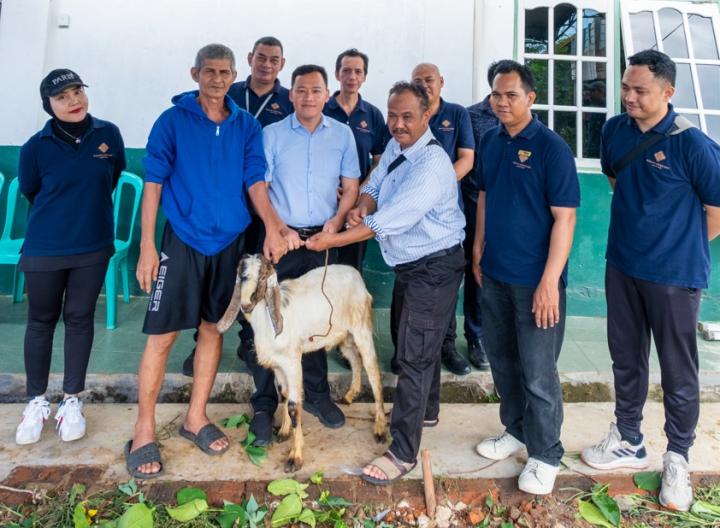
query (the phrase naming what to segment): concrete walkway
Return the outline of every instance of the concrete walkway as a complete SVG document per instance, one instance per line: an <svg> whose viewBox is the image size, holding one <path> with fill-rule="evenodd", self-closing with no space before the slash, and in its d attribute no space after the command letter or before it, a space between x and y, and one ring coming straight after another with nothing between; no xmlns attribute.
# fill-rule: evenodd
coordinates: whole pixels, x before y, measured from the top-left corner
<svg viewBox="0 0 720 528"><path fill-rule="evenodd" d="M124 443L131 437L136 413L136 405L112 404L89 404L85 406L89 434L79 441L63 444L53 430L54 420L48 420L41 441L33 446L17 446L14 442L14 432L23 407L18 404L0 404L0 481L6 479L13 469L22 466L69 466L85 464L102 468L98 480L121 482L128 481L122 453ZM502 433L502 428L498 418L498 406L493 404L442 404L439 427L424 430L422 446L431 450L434 475L465 479L495 479L519 475L526 459L525 453L497 463L478 457L473 448L482 437ZM290 443L273 444L268 451L268 459L259 467L251 464L239 443L246 435L242 429L227 430L232 448L220 458L209 458L177 434L186 406L181 404L163 404L158 406L158 433L165 464L164 480L203 481L228 480L270 480L287 476L282 470ZM328 479L357 474L361 465L383 452L386 447L373 442L370 404L355 404L345 409L348 419L345 427L335 430L324 428L316 419L306 413L303 420L305 435L305 465L295 476L304 480L321 467ZM577 459L577 454L584 447L599 440L607 431L608 423L612 418L612 404L604 403L566 404L562 438L566 451L562 475L592 475L596 473ZM691 452L691 468L693 472L720 473L720 404L707 403L702 405L696 443ZM662 405L648 402L645 409L644 432L653 470L660 470L665 443L662 427L664 421ZM210 418L215 422L237 413L248 412L247 406L235 404L212 404L209 409ZM419 465L409 477L418 480L421 476Z"/></svg>

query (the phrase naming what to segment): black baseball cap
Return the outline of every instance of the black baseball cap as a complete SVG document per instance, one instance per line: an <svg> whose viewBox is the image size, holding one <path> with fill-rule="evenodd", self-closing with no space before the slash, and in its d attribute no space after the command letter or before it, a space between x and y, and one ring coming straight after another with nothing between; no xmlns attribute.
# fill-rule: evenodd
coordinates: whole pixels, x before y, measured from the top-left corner
<svg viewBox="0 0 720 528"><path fill-rule="evenodd" d="M41 99L57 95L68 87L73 86L80 86L87 87L76 73L69 69L54 69L41 81L40 90Z"/></svg>

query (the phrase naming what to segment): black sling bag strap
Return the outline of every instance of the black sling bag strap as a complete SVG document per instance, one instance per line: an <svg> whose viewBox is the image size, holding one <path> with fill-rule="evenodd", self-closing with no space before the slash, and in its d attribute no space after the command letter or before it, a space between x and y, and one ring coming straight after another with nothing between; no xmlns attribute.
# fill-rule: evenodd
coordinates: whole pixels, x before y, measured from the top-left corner
<svg viewBox="0 0 720 528"><path fill-rule="evenodd" d="M616 163L612 164L611 170L613 174L609 176L613 178L633 161L641 154L648 149L662 140L671 136L679 134L690 128L696 127L693 123L683 116L676 115L672 125L668 132L664 134L657 133L653 133L644 141L632 149L620 158Z"/></svg>
<svg viewBox="0 0 720 528"><path fill-rule="evenodd" d="M388 175L404 162L408 159L401 153L388 167L387 174ZM440 143L434 138L427 143L427 146L431 145L435 145L440 146Z"/></svg>

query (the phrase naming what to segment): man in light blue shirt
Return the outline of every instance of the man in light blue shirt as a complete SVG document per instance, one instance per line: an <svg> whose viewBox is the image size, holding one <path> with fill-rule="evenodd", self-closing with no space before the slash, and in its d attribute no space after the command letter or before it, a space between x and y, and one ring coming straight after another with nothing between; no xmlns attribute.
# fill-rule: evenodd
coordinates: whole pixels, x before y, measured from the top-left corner
<svg viewBox="0 0 720 528"><path fill-rule="evenodd" d="M294 278L325 264L325 254L307 250L303 245L308 237L320 232L335 233L341 230L345 223L347 214L357 201L360 172L356 146L352 132L348 126L322 114L322 110L329 97L326 72L322 67L313 65L299 66L293 73L290 96L295 112L281 121L267 126L262 130L267 167L265 178L271 203L288 229L284 233L292 251L281 258L276 268L279 280ZM302 356L305 396L304 409L316 416L327 427L335 428L344 425L344 414L331 400L327 376L327 362L324 349ZM248 367L255 381L256 391L251 398L254 413L251 429L256 436L255 445L268 445L272 436L272 418L279 402L272 371L259 366L254 349L249 350L246 358ZM342 197L338 203L336 192L338 179L342 183ZM333 264L337 258L337 250L330 250L328 261Z"/></svg>
<svg viewBox="0 0 720 528"><path fill-rule="evenodd" d="M437 419L429 423L424 420L427 409L438 408L442 341L454 315L455 297L464 273L465 260L462 245L465 219L459 207L455 172L450 159L429 130L429 101L424 87L400 81L392 87L388 101L388 127L393 137L368 183L363 186L358 205L348 213L348 229L340 233L317 233L306 242L306 248L319 251L377 237L385 262L394 268L396 274L393 296L398 337L397 341L398 379L391 421L392 444L386 453L364 467L362 478L374 484L387 484L410 472L416 464L423 427L437 425Z"/></svg>

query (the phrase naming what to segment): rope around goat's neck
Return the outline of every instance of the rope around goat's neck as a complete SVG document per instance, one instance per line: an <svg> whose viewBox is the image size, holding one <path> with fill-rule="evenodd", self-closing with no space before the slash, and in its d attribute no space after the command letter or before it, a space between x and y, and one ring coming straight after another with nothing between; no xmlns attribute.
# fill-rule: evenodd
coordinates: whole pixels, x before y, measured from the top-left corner
<svg viewBox="0 0 720 528"><path fill-rule="evenodd" d="M332 318L334 307L331 301L327 295L324 290L324 286L327 273L329 258L329 249L325 249L325 256L324 269L321 284L321 292L327 301L330 306L330 313L328 323L328 328L325 334L314 334L309 337L309 341L313 342L315 337L323 338L328 336L331 331L332 327Z"/></svg>

